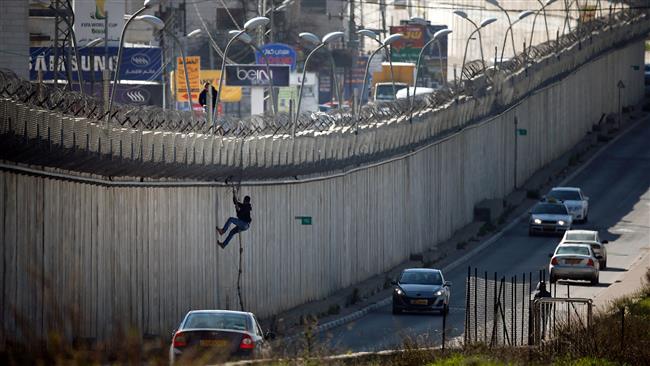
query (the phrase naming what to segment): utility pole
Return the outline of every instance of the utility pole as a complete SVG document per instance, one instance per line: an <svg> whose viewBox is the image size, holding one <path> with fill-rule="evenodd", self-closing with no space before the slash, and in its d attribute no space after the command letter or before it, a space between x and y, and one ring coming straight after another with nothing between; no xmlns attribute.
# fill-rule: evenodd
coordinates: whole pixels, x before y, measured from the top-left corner
<svg viewBox="0 0 650 366"><path fill-rule="evenodd" d="M349 28L349 48L353 48L357 46L358 40L356 32L355 15L355 2L354 0L350 0L349 3L349 14L350 12L348 28Z"/></svg>
<svg viewBox="0 0 650 366"><path fill-rule="evenodd" d="M380 5L381 23L383 38L387 37L386 36L388 31L386 27L386 5L385 0L380 0Z"/></svg>

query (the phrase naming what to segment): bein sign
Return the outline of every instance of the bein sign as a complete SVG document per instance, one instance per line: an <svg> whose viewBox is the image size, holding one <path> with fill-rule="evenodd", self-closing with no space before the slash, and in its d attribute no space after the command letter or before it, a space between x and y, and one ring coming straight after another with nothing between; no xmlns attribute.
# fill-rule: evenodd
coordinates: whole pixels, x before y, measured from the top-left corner
<svg viewBox="0 0 650 366"><path fill-rule="evenodd" d="M226 85L231 86L259 86L264 87L269 85L269 77L272 81L274 87L289 86L289 81L290 65L270 65L270 76L265 65L226 65L225 74Z"/></svg>

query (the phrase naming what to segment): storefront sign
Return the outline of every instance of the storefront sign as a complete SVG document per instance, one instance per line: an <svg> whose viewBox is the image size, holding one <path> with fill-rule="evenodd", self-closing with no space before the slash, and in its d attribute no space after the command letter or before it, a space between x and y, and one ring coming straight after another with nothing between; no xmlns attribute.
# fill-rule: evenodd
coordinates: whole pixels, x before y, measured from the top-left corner
<svg viewBox="0 0 650 366"><path fill-rule="evenodd" d="M227 85L234 86L269 86L269 79L273 79L273 87L285 86L289 86L289 81L290 65L271 65L268 72L266 65L227 65L225 79Z"/></svg>

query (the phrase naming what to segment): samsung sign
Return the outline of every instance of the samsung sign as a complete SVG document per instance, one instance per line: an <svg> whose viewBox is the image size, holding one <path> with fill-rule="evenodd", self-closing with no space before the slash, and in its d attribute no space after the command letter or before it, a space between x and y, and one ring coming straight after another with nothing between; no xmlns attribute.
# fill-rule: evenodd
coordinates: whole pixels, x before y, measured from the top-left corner
<svg viewBox="0 0 650 366"><path fill-rule="evenodd" d="M161 81L161 50L157 47L126 47L123 52L120 70L120 79L138 81ZM96 81L102 80L102 72L107 66L110 71L114 71L117 63L117 47L108 47L108 61L104 56L104 47L95 47L92 53L90 48L80 48L80 57L82 76L87 83L94 77ZM54 75L54 55L53 48L46 47L40 48L32 47L30 51L30 80L37 80L39 71L43 73L43 80L52 80ZM73 80L77 81L77 63L73 54L70 60ZM59 66L59 78L65 79L65 66L62 62Z"/></svg>
<svg viewBox="0 0 650 366"><path fill-rule="evenodd" d="M269 79L271 79L274 87L278 87L289 86L290 65L271 65L269 71L265 65L226 65L225 74L226 85L233 86L269 86Z"/></svg>

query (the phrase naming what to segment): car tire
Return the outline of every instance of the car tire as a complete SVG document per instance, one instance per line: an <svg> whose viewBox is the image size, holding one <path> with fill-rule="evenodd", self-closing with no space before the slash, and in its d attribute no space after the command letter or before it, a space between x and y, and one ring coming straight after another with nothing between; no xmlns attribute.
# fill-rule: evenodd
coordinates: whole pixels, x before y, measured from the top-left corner
<svg viewBox="0 0 650 366"><path fill-rule="evenodd" d="M603 270L607 268L607 260L606 260L602 262L601 261L601 265L600 269Z"/></svg>
<svg viewBox="0 0 650 366"><path fill-rule="evenodd" d="M557 278L552 274L550 274L549 277L549 281L551 284L555 284L557 282Z"/></svg>
<svg viewBox="0 0 650 366"><path fill-rule="evenodd" d="M402 313L402 310L394 306L392 308L392 314L394 315L398 315Z"/></svg>
<svg viewBox="0 0 650 366"><path fill-rule="evenodd" d="M588 221L588 212L584 217L582 221L582 223L587 223Z"/></svg>
<svg viewBox="0 0 650 366"><path fill-rule="evenodd" d="M596 277L591 279L590 283L592 284L590 285L598 285L599 283L599 278L598 276Z"/></svg>
<svg viewBox="0 0 650 366"><path fill-rule="evenodd" d="M532 237L532 236L536 236L535 235L534 231L529 228L528 235Z"/></svg>

